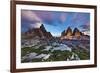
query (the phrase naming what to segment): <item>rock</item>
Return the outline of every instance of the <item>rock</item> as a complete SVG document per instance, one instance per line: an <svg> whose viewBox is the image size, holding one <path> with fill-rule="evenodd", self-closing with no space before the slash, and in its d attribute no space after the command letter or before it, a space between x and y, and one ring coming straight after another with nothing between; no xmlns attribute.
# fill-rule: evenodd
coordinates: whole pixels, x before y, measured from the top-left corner
<svg viewBox="0 0 100 73"><path fill-rule="evenodd" d="M61 39L72 39L72 33L73 35L72 30L69 26L66 31L65 29L61 34Z"/></svg>
<svg viewBox="0 0 100 73"><path fill-rule="evenodd" d="M46 33L47 32L43 24L40 26L41 31L44 33Z"/></svg>
<svg viewBox="0 0 100 73"><path fill-rule="evenodd" d="M73 31L73 36L78 37L82 36L82 34L78 28L75 28Z"/></svg>
<svg viewBox="0 0 100 73"><path fill-rule="evenodd" d="M72 30L69 26L65 33L66 36L72 36Z"/></svg>
<svg viewBox="0 0 100 73"><path fill-rule="evenodd" d="M49 54L47 55L43 58L45 60L49 58L51 54Z"/></svg>
<svg viewBox="0 0 100 73"><path fill-rule="evenodd" d="M66 31L65 30L61 33L61 37L62 41L63 39L76 40L89 40L89 36L88 36L84 34L77 28L74 29L72 33L72 30L69 26Z"/></svg>
<svg viewBox="0 0 100 73"><path fill-rule="evenodd" d="M43 24L39 27L41 28L34 28L30 29L26 32L21 34L21 38L24 39L31 39L35 37L44 38L51 39L53 37L51 33L46 31L46 30Z"/></svg>

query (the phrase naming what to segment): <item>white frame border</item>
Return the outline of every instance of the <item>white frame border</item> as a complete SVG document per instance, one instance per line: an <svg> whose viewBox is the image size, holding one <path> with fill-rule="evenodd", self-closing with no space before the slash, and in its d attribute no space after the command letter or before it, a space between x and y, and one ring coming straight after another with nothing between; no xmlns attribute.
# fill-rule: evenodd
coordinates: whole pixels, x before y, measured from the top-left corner
<svg viewBox="0 0 100 73"><path fill-rule="evenodd" d="M94 28L93 30L94 26L94 9L79 8L62 7L58 7L46 6L32 5L16 5L16 67L17 69L32 68L38 68L43 67L41 68L46 67L53 67L57 66L55 67L60 66L70 66L81 65L85 65L94 64L94 47L93 49L94 45ZM49 11L47 10L52 11L59 11L74 12L87 12L85 13L89 12L90 14L90 37L91 35L90 40L90 60L86 60L74 61L69 61L65 62L67 61L53 62L46 62L32 63L21 63L21 44L20 46L21 42L21 32L20 34L21 30L21 9L34 10L44 10Z"/></svg>

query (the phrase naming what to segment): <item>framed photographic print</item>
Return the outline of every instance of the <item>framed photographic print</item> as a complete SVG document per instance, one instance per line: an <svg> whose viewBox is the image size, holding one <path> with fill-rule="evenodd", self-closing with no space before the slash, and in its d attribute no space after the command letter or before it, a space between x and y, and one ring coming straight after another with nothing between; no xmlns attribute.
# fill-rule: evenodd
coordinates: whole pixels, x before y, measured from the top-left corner
<svg viewBox="0 0 100 73"><path fill-rule="evenodd" d="M19 72L34 71L51 70L68 69L79 68L83 68L96 67L97 65L97 40L97 7L92 5L83 5L71 4L51 3L41 2L21 1L11 1L11 72Z"/></svg>

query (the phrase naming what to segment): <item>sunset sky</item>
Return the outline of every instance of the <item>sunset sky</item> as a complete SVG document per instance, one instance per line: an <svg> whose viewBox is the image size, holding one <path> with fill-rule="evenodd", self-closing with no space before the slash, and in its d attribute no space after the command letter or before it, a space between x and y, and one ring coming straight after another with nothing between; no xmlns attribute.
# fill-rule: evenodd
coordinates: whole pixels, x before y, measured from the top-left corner
<svg viewBox="0 0 100 73"><path fill-rule="evenodd" d="M69 27L71 27L73 30L76 26L81 32L88 32L89 34L90 28L90 15L89 13L71 12L65 12L49 11L45 11L29 10L21 10L21 32L25 32L30 29L33 28L39 28L41 25L42 24L44 25L46 30L49 32L52 32L50 33L54 36L60 36L62 31L63 31Z"/></svg>

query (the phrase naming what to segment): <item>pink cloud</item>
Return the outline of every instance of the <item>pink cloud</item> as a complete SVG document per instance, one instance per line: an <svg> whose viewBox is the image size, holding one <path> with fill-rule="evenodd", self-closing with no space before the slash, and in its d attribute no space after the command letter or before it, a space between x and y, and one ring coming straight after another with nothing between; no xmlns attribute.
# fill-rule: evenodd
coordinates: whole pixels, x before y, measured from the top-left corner
<svg viewBox="0 0 100 73"><path fill-rule="evenodd" d="M30 28L39 28L41 25L42 20L37 16L38 15L33 12L29 10L22 10L21 14L22 18L27 19L29 21L34 22L29 24L28 24Z"/></svg>
<svg viewBox="0 0 100 73"><path fill-rule="evenodd" d="M21 16L31 21L41 21L41 20L34 12L27 10L22 10L21 14L23 15Z"/></svg>
<svg viewBox="0 0 100 73"><path fill-rule="evenodd" d="M60 15L60 20L63 24L66 20L67 18L67 15L63 13L63 14Z"/></svg>

